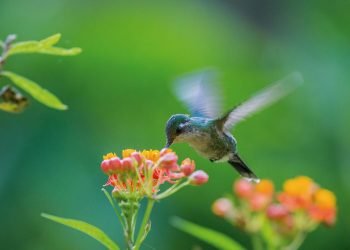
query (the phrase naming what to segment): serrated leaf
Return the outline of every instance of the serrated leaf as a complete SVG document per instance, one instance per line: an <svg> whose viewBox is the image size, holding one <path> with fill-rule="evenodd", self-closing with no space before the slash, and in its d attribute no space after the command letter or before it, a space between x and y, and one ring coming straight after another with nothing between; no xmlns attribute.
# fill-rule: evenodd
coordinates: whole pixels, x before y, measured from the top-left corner
<svg viewBox="0 0 350 250"><path fill-rule="evenodd" d="M113 250L118 250L120 249L118 245L113 241L100 229L94 226L83 221L65 218L55 216L44 213L40 215L45 218L72 228L88 235L96 240L102 244L108 249Z"/></svg>
<svg viewBox="0 0 350 250"><path fill-rule="evenodd" d="M51 47L54 45L60 40L61 36L59 33L39 41L30 41L20 42L12 44L9 50L6 55L7 57L11 55L17 54L30 53L38 53L54 55L66 56L70 56L79 54L81 52L81 48L73 48L67 49L56 47Z"/></svg>
<svg viewBox="0 0 350 250"><path fill-rule="evenodd" d="M178 229L191 235L211 245L219 249L226 250L241 250L246 249L243 247L238 243L229 237L221 233L208 228L203 227L193 223L177 217L171 219L171 224Z"/></svg>
<svg viewBox="0 0 350 250"><path fill-rule="evenodd" d="M55 95L48 91L49 90L44 89L36 83L28 79L18 75L12 72L6 71L1 71L0 75L4 76L8 78L16 85L22 89L27 92L34 98L38 101L47 106L53 108L61 110L66 110L67 106L60 101Z"/></svg>

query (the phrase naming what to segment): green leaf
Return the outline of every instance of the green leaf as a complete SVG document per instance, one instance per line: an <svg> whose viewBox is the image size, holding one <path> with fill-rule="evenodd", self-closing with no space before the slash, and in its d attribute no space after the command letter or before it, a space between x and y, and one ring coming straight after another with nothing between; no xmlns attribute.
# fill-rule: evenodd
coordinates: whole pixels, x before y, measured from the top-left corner
<svg viewBox="0 0 350 250"><path fill-rule="evenodd" d="M81 48L73 47L75 48L67 49L56 47L49 47L40 50L40 53L52 55L67 56L71 56L79 54L82 51Z"/></svg>
<svg viewBox="0 0 350 250"><path fill-rule="evenodd" d="M178 229L191 235L201 240L206 242L211 245L219 249L226 250L241 250L246 249L243 247L238 243L229 237L219 232L200 226L177 217L175 217L171 219L171 224Z"/></svg>
<svg viewBox="0 0 350 250"><path fill-rule="evenodd" d="M63 110L67 109L67 106L62 103L56 96L47 90L42 88L36 83L30 80L16 74L12 72L6 71L1 71L0 75L4 76L10 79L13 83L27 92L34 98L38 101L49 107L61 110Z"/></svg>
<svg viewBox="0 0 350 250"><path fill-rule="evenodd" d="M63 218L43 213L42 212L41 216L45 218L72 228L84 233L88 235L98 241L109 249L112 250L118 250L120 249L118 245L113 241L100 229L94 226L83 221L75 220L73 219Z"/></svg>
<svg viewBox="0 0 350 250"><path fill-rule="evenodd" d="M56 33L58 34L55 34L49 37L44 39L39 42L40 43L45 47L50 47L58 43L58 42L61 38L61 34L60 33Z"/></svg>
<svg viewBox="0 0 350 250"><path fill-rule="evenodd" d="M79 48L75 48L67 49L56 47L51 47L54 45L60 40L61 36L59 33L39 41L30 41L20 42L12 44L9 50L6 55L6 56L15 55L13 54L34 53L38 53L54 55L66 56L70 56L79 54L82 50Z"/></svg>

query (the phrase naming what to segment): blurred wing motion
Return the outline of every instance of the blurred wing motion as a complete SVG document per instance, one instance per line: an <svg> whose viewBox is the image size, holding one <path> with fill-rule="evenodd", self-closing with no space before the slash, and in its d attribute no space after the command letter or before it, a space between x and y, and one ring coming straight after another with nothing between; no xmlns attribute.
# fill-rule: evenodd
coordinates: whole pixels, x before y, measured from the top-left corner
<svg viewBox="0 0 350 250"><path fill-rule="evenodd" d="M220 102L221 104L219 89L217 85L217 72L213 70L203 70L197 72L191 73L180 78L175 81L175 93L179 100L185 103L190 111L192 116L197 116L211 118L217 118L220 110Z"/></svg>
<svg viewBox="0 0 350 250"><path fill-rule="evenodd" d="M275 102L290 93L298 86L304 82L302 76L299 72L295 72L280 80L263 90L261 92L234 108L221 118L217 120L218 127L225 130L229 130L241 121Z"/></svg>

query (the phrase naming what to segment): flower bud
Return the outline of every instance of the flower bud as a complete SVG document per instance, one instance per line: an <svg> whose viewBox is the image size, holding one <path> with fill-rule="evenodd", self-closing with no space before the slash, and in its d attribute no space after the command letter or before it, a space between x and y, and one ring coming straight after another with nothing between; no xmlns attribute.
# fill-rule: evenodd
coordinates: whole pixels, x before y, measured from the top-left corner
<svg viewBox="0 0 350 250"><path fill-rule="evenodd" d="M114 157L109 160L110 172L115 174L119 172L121 169L121 161L118 157Z"/></svg>
<svg viewBox="0 0 350 250"><path fill-rule="evenodd" d="M133 160L129 157L127 157L122 160L121 161L123 170L125 171L129 171L133 169L134 168L133 165Z"/></svg>
<svg viewBox="0 0 350 250"><path fill-rule="evenodd" d="M234 186L233 188L235 193L241 198L249 198L253 193L254 186L253 185L250 181L247 180L242 178L242 179L237 180L234 184Z"/></svg>
<svg viewBox="0 0 350 250"><path fill-rule="evenodd" d="M182 174L183 172L185 176L189 176L194 172L195 168L195 162L192 160L188 158L186 158L182 163L180 167Z"/></svg>
<svg viewBox="0 0 350 250"><path fill-rule="evenodd" d="M280 204L271 204L267 209L266 214L268 218L275 220L279 220L285 218L289 213L288 209L284 206Z"/></svg>
<svg viewBox="0 0 350 250"><path fill-rule="evenodd" d="M225 217L232 212L233 208L232 201L226 198L220 198L214 202L212 206L212 210L214 214L220 217Z"/></svg>
<svg viewBox="0 0 350 250"><path fill-rule="evenodd" d="M266 195L261 194L257 193L254 193L249 199L249 203L252 210L255 211L260 211L266 208L267 205L271 202L271 198L266 196Z"/></svg>
<svg viewBox="0 0 350 250"><path fill-rule="evenodd" d="M110 174L110 160L103 160L101 163L101 168L104 173L109 174Z"/></svg>
<svg viewBox="0 0 350 250"><path fill-rule="evenodd" d="M171 152L166 154L159 159L160 163L159 162L159 167L164 169L174 171L172 170L177 170L178 168L177 162L178 158L176 154Z"/></svg>
<svg viewBox="0 0 350 250"><path fill-rule="evenodd" d="M139 167L140 166L141 166L143 161L142 156L140 152L133 152L131 155L132 158L135 159Z"/></svg>
<svg viewBox="0 0 350 250"><path fill-rule="evenodd" d="M195 185L201 185L206 183L207 182L208 182L209 177L207 173L201 170L197 170L199 171L196 171L189 176L190 184Z"/></svg>
<svg viewBox="0 0 350 250"><path fill-rule="evenodd" d="M120 195L120 190L116 187L115 186L112 192L112 195L113 197L118 199L119 197L120 199L121 193Z"/></svg>

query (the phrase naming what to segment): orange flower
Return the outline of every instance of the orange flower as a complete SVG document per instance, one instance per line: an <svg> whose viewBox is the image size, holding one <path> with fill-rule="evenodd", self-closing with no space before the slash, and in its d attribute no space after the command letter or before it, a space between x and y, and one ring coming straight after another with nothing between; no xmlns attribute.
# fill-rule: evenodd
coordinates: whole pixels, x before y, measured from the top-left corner
<svg viewBox="0 0 350 250"><path fill-rule="evenodd" d="M336 198L334 194L330 191L326 189L319 189L315 194L314 199L315 197L315 204L320 207L323 208L335 208L336 206Z"/></svg>
<svg viewBox="0 0 350 250"><path fill-rule="evenodd" d="M314 198L314 203L312 204L308 210L310 217L315 220L321 222L323 222L328 225L331 225L335 223L336 215L336 198L334 194L330 191L326 189L320 189L315 193Z"/></svg>
<svg viewBox="0 0 350 250"><path fill-rule="evenodd" d="M289 209L292 210L303 209L307 208L311 205L312 201L313 195L317 189L317 186L311 178L304 176L300 176L295 178L287 180L284 184L283 189L284 191L278 196L278 200L283 204Z"/></svg>
<svg viewBox="0 0 350 250"><path fill-rule="evenodd" d="M273 183L269 180L264 179L259 182L259 183L255 185L255 191L259 193L264 194L268 196L272 196L274 192L274 187Z"/></svg>
<svg viewBox="0 0 350 250"><path fill-rule="evenodd" d="M312 195L314 191L316 186L312 179L308 177L304 176L300 176L293 179L290 179L285 182L283 188L286 193L293 196L302 196L306 198L310 198Z"/></svg>

